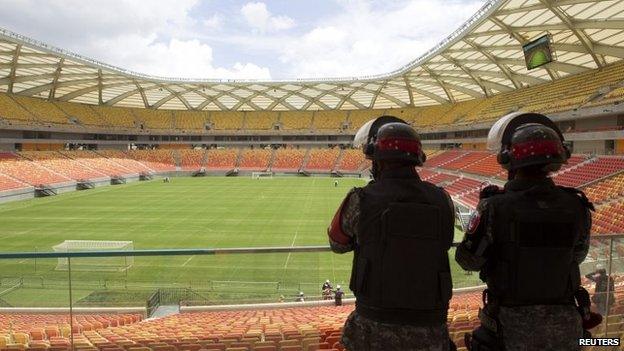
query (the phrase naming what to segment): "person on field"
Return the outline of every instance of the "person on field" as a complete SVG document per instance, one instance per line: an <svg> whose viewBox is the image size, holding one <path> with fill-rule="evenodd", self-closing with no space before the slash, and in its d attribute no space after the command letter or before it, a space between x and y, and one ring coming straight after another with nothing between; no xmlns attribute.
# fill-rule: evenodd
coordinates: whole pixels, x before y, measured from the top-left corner
<svg viewBox="0 0 624 351"><path fill-rule="evenodd" d="M337 285L336 290L334 293L335 306L341 306L342 304L342 299L344 295L344 293L341 289L341 285Z"/></svg>
<svg viewBox="0 0 624 351"><path fill-rule="evenodd" d="M589 294L581 287L579 266L588 254L592 205L582 191L555 185L549 174L558 170L570 156L570 152L563 142L563 135L552 121L543 115L530 113L512 113L497 121L490 130L488 137L488 149L497 152L497 161L508 173L508 180L504 187L488 186L481 191L477 210L471 217L465 237L456 251L456 260L465 270L480 271L480 278L488 285L483 297L484 306L479 313L481 326L465 337L469 350L513 351L518 350L580 350L577 340L585 335L584 329L590 329L602 319L589 311Z"/></svg>
<svg viewBox="0 0 624 351"><path fill-rule="evenodd" d="M355 147L363 147L364 154L372 161L373 180L364 187L351 189L338 209L328 229L329 242L333 251L339 253L354 251L350 288L356 298L356 309L346 320L341 341L347 350L430 350L440 351L455 350L447 329L447 312L452 292L452 284L448 253L452 243L454 231L454 211L451 199L443 189L420 179L414 166L422 166L426 159L419 137L413 128L400 119L392 116L382 116L367 123L357 132L354 142Z"/></svg>
<svg viewBox="0 0 624 351"><path fill-rule="evenodd" d="M332 289L333 288L330 282L330 280L326 280L323 284L321 290L323 291L329 288L330 289Z"/></svg>
<svg viewBox="0 0 624 351"><path fill-rule="evenodd" d="M299 292L299 293L295 301L298 302L305 302L305 297L303 292Z"/></svg>
<svg viewBox="0 0 624 351"><path fill-rule="evenodd" d="M615 286L613 277L608 275L605 268L602 264L597 264L595 271L584 276L595 283L594 295L592 297L592 301L596 306L598 312L602 314L607 314L607 304L611 308L615 302Z"/></svg>
<svg viewBox="0 0 624 351"><path fill-rule="evenodd" d="M336 179L334 182L334 187L338 187L338 182Z"/></svg>

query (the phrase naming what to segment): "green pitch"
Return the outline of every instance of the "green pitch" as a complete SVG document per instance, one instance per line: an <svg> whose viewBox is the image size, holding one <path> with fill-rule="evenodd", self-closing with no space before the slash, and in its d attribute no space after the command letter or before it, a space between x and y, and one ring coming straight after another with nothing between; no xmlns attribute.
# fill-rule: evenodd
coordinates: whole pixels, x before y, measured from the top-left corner
<svg viewBox="0 0 624 351"><path fill-rule="evenodd" d="M53 246L67 240L112 240L133 241L135 249L247 247L322 245L327 244L326 229L337 206L350 188L364 185L364 180L342 178L336 188L331 178L300 178L290 177L267 179L209 177L205 178L173 178L171 184L154 181L107 187L0 205L0 237L4 251L51 251ZM159 288L185 290L183 298L203 303L217 303L239 301L273 301L283 294L288 301L301 289L308 295L318 295L320 284L325 278L348 287L352 256L327 253L277 254L155 257L136 257L132 267L125 272L72 272L73 301L82 306L115 305L143 305L148 296ZM20 260L0 261L0 305L21 306L64 306L68 304L68 272L55 270L57 259ZM474 285L477 281L476 275L467 276L452 262L456 287Z"/></svg>

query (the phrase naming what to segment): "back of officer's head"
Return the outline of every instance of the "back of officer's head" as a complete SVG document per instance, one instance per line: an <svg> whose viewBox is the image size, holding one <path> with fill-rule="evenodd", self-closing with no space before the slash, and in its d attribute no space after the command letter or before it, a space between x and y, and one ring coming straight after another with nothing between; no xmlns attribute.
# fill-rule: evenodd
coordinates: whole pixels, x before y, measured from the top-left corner
<svg viewBox="0 0 624 351"><path fill-rule="evenodd" d="M507 164L505 166L510 170L516 172L516 177L535 178L542 178L547 177L549 173L559 170L569 157L569 152L564 146L559 133L551 128L539 123L528 123L519 126L515 130L506 149Z"/></svg>
<svg viewBox="0 0 624 351"><path fill-rule="evenodd" d="M421 166L427 158L422 149L420 138L414 129L406 123L395 122L385 124L378 129L374 146L373 159L377 162L384 168L393 168L411 166Z"/></svg>

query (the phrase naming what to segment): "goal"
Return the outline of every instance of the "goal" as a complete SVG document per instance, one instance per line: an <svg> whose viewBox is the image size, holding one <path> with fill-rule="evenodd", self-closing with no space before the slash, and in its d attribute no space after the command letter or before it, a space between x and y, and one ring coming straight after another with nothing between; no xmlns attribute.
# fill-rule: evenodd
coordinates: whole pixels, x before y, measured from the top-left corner
<svg viewBox="0 0 624 351"><path fill-rule="evenodd" d="M273 172L252 172L251 177L253 178L251 179L269 178L273 178Z"/></svg>
<svg viewBox="0 0 624 351"><path fill-rule="evenodd" d="M71 269L78 271L96 271L119 272L128 270L134 263L134 256L117 256L115 257L77 257L71 258ZM53 247L54 252L77 252L100 251L129 251L134 249L133 241L106 241L84 240L65 240L65 241ZM56 270L68 270L69 258L58 258Z"/></svg>

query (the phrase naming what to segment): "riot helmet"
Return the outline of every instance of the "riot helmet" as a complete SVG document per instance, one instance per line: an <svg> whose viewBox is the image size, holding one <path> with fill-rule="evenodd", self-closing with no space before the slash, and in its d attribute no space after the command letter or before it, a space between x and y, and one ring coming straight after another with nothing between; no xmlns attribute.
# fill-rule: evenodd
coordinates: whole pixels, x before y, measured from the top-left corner
<svg viewBox="0 0 624 351"><path fill-rule="evenodd" d="M426 157L422 149L420 138L414 129L410 126L404 123L391 122L383 125L378 130L374 144L373 151L373 156L374 160L392 160L401 161L413 165L420 166L425 162Z"/></svg>

